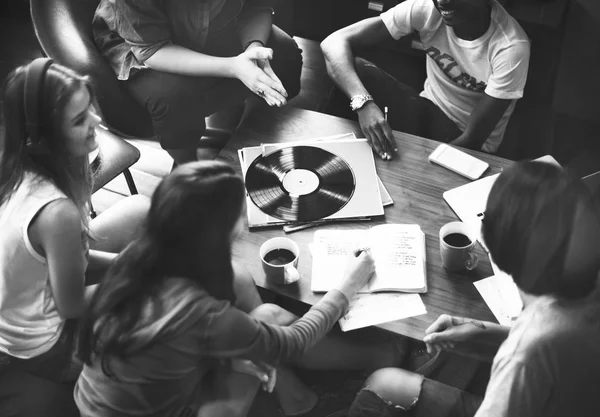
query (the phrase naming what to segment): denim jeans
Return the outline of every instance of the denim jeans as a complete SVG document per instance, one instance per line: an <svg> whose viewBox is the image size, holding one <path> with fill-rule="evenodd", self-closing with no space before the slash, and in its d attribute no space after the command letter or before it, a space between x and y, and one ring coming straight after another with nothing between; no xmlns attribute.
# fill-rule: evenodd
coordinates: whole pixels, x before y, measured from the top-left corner
<svg viewBox="0 0 600 417"><path fill-rule="evenodd" d="M224 109L240 104L253 93L238 79L215 77L194 77L145 69L138 72L125 82L128 89L134 97L151 115L154 131L164 149L180 149L196 146L205 129L205 117ZM278 27L273 25L267 46L273 49L273 58L270 62L274 72L280 79L288 94L288 101L300 92L300 79L302 68L302 54L295 41ZM241 46L235 20L224 28L209 36L203 53L214 56L229 57L236 56L242 52Z"/></svg>
<svg viewBox="0 0 600 417"><path fill-rule="evenodd" d="M58 340L50 350L38 356L28 359L17 358L7 354L0 352L0 373L17 372L21 372L32 375L39 378L54 382L61 382L69 368L73 357L74 351L75 336L77 324L76 320L67 320L64 325Z"/></svg>
<svg viewBox="0 0 600 417"><path fill-rule="evenodd" d="M443 142L450 142L463 133L458 127L442 110L429 100L420 96L418 92L411 87L399 81L391 75L365 59L355 58L355 67L359 77L369 93L380 108L388 107L388 121L392 129Z"/></svg>
<svg viewBox="0 0 600 417"><path fill-rule="evenodd" d="M424 379L419 397L410 409L405 410L385 400L367 387L363 388L357 395L350 409L348 417L399 417L403 416L418 417L473 417L482 402L482 398L456 388L428 379Z"/></svg>

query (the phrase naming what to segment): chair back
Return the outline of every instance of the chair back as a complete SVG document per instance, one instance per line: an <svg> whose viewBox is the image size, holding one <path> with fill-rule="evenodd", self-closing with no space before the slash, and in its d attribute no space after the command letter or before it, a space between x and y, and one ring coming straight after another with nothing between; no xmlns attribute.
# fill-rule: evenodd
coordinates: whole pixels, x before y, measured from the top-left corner
<svg viewBox="0 0 600 417"><path fill-rule="evenodd" d="M59 63L90 77L97 97L99 108L105 122L111 130L115 130L124 135L143 137L149 137L154 135L149 114L135 101L122 82L118 81L117 77L110 65L101 54L95 44L92 33L92 19L100 0L30 0L30 9L32 21L39 44L46 55Z"/></svg>

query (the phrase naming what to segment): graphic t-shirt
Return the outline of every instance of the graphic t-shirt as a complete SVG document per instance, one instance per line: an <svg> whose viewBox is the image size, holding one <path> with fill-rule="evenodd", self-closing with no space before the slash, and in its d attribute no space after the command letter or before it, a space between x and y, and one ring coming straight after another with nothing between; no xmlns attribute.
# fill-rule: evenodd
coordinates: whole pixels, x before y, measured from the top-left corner
<svg viewBox="0 0 600 417"><path fill-rule="evenodd" d="M451 27L447 26L431 0L408 0L382 14L381 18L394 39L398 39L415 31L419 33L420 38L427 56L426 64L427 78L421 95L435 103L463 132L467 125L470 115L484 93L494 98L513 100L508 108L482 147L483 151L494 153L502 141L507 123L513 111L516 100L522 97L528 71L530 47L528 37L516 21L496 1L492 0L491 23L486 33L476 40L468 41L457 37Z"/></svg>

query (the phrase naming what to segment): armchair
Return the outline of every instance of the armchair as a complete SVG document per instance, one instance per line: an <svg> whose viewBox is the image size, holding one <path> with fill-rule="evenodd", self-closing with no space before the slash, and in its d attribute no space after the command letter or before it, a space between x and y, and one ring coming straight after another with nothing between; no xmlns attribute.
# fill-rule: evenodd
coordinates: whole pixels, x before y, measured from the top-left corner
<svg viewBox="0 0 600 417"><path fill-rule="evenodd" d="M30 11L32 21L38 41L44 53L55 61L90 77L96 93L97 106L106 128L98 130L98 141L100 149L100 159L91 164L96 168L95 181L95 189L104 185L122 172L125 176L131 193L137 193L129 167L139 159L140 154L138 149L121 138L148 138L154 136L150 117L142 106L137 103L124 86L119 82L110 65L103 57L95 45L92 33L92 19L100 0L30 0ZM205 134L222 137L230 133L222 129L207 128Z"/></svg>

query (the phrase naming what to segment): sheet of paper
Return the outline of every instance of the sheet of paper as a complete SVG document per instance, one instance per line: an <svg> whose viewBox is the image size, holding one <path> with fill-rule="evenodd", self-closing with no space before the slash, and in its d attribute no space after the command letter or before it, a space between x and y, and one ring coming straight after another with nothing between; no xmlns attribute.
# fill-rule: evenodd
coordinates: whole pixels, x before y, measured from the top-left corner
<svg viewBox="0 0 600 417"><path fill-rule="evenodd" d="M340 327L343 331L347 331L406 318L428 313L427 312L419 294L381 293L379 294L359 294L351 301L349 310L346 315L339 320Z"/></svg>
<svg viewBox="0 0 600 417"><path fill-rule="evenodd" d="M475 286L494 315L500 324L510 326L518 317L523 307L522 301L519 294L518 288L510 276L502 271L490 259L495 275L475 282Z"/></svg>
<svg viewBox="0 0 600 417"><path fill-rule="evenodd" d="M378 185L381 198L382 204L385 207L393 204L394 202L392 198L387 189L381 180L379 176L377 176Z"/></svg>

